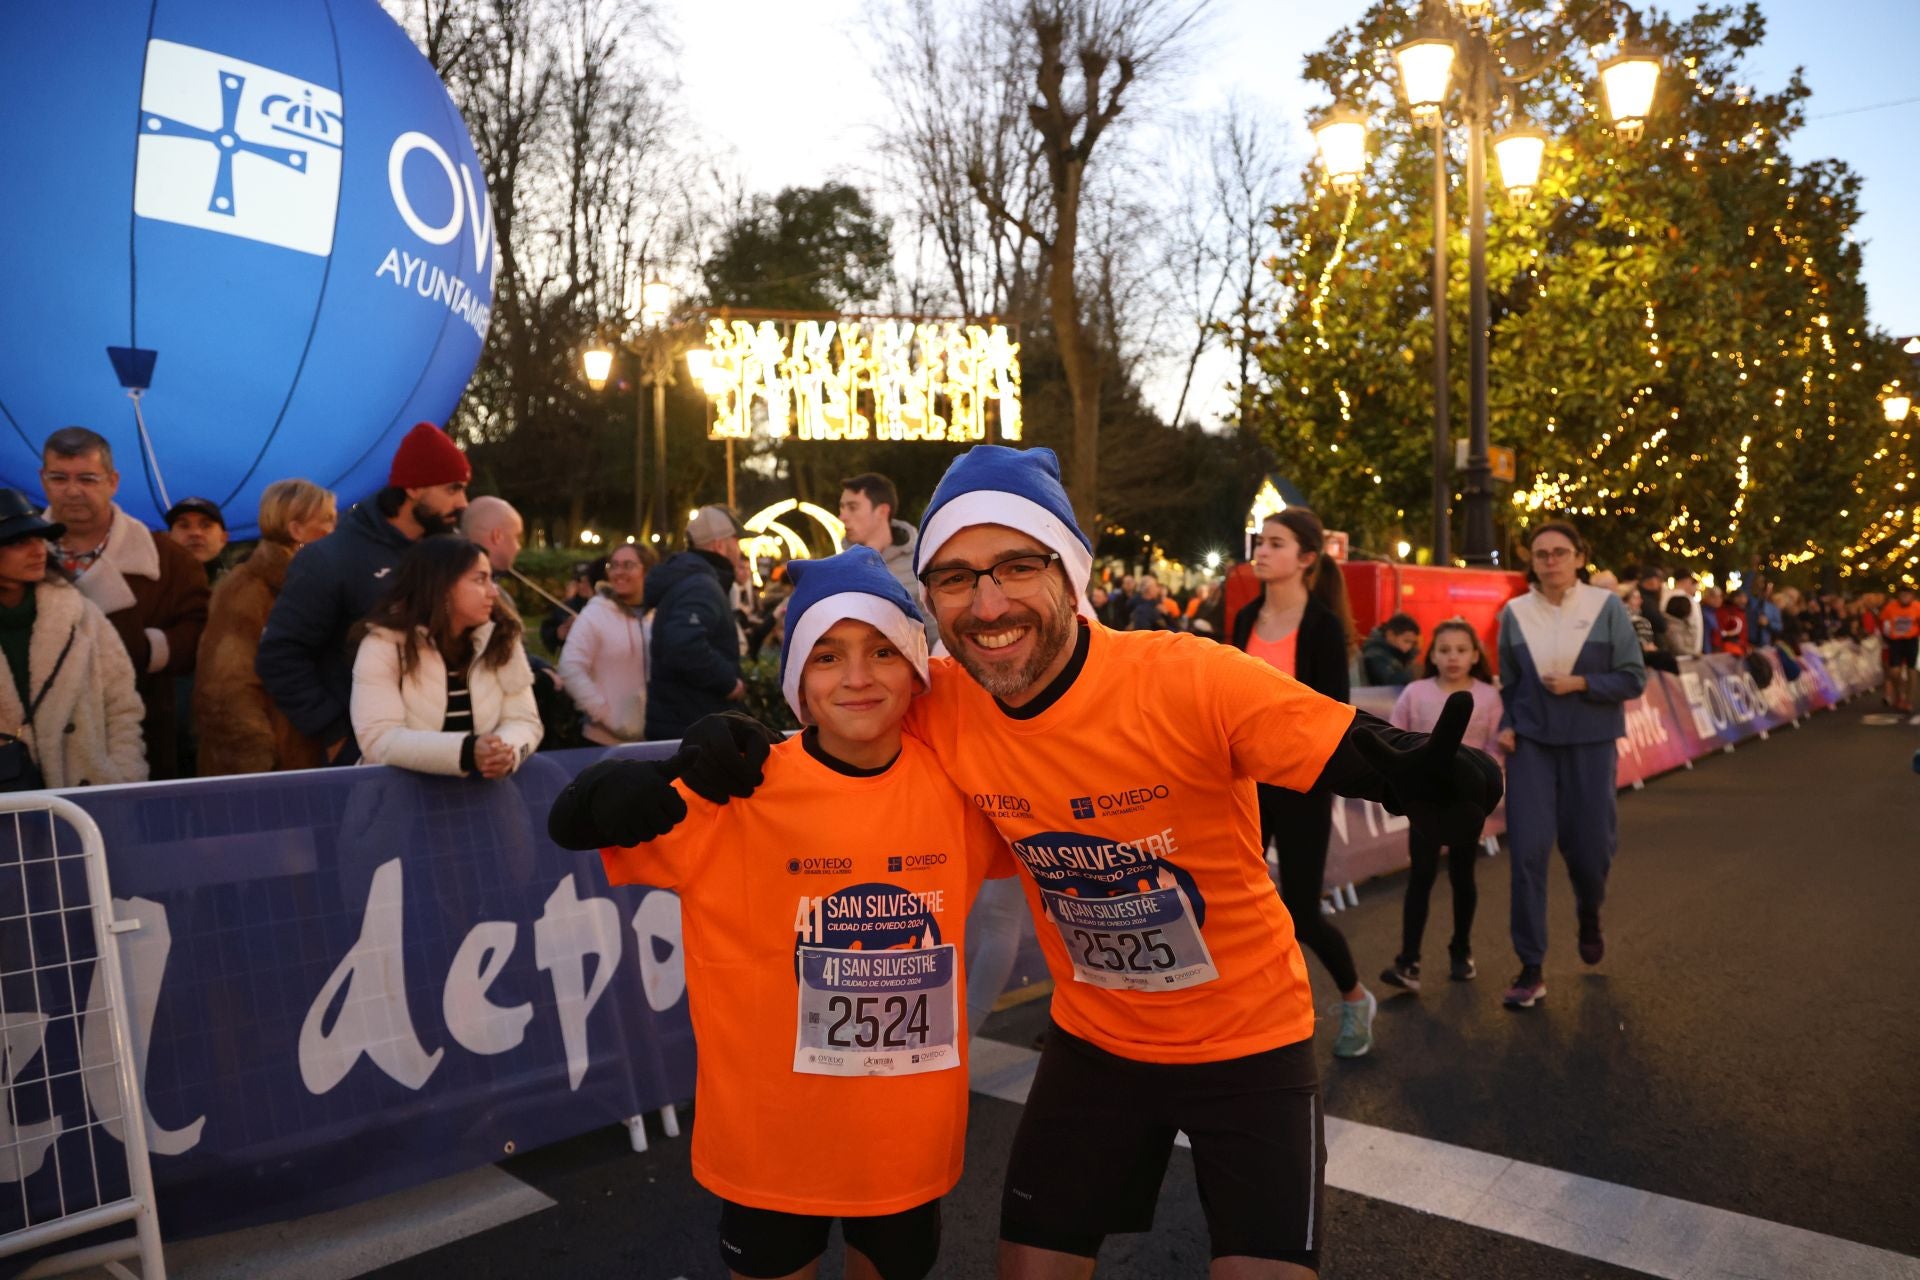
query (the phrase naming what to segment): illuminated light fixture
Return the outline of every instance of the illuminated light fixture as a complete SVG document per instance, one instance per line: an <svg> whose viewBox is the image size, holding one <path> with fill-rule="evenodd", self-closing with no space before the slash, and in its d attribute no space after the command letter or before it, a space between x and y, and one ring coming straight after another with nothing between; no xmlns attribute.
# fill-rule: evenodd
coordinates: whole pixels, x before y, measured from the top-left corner
<svg viewBox="0 0 1920 1280"><path fill-rule="evenodd" d="M688 350L685 357L689 372L694 381L704 386L713 368L713 352L705 346L696 346Z"/></svg>
<svg viewBox="0 0 1920 1280"><path fill-rule="evenodd" d="M1454 7L1462 18L1470 20L1483 20L1490 15L1492 8L1492 0L1454 0Z"/></svg>
<svg viewBox="0 0 1920 1280"><path fill-rule="evenodd" d="M1912 402L1909 396L1896 388L1891 390L1883 399L1883 410L1886 422L1897 425L1905 420L1911 408Z"/></svg>
<svg viewBox="0 0 1920 1280"><path fill-rule="evenodd" d="M1415 124L1426 126L1438 124L1449 89L1456 50L1452 41L1435 35L1415 39L1396 48L1393 53L1399 69L1402 89Z"/></svg>
<svg viewBox="0 0 1920 1280"><path fill-rule="evenodd" d="M594 347L584 353L582 359L585 376L591 388L596 391L602 390L608 381L614 356L612 351L603 347Z"/></svg>
<svg viewBox="0 0 1920 1280"><path fill-rule="evenodd" d="M1336 106L1325 113L1311 129L1327 180L1334 190L1343 192L1357 189L1366 166L1366 117L1352 107Z"/></svg>
<svg viewBox="0 0 1920 1280"><path fill-rule="evenodd" d="M1920 355L1920 336L1915 336L1908 341L1902 348L1903 352L1909 355Z"/></svg>
<svg viewBox="0 0 1920 1280"><path fill-rule="evenodd" d="M1493 139L1493 147L1502 182L1507 190L1510 201L1515 208L1523 207L1529 203L1538 184L1549 135L1544 131L1528 125L1507 129Z"/></svg>
<svg viewBox="0 0 1920 1280"><path fill-rule="evenodd" d="M1614 57L1600 64L1599 73L1610 119L1622 139L1630 143L1637 141L1643 134L1647 119L1650 114L1661 70L1661 62L1654 54L1630 45Z"/></svg>
<svg viewBox="0 0 1920 1280"><path fill-rule="evenodd" d="M1400 540L1396 542L1396 557L1402 560L1406 560L1413 550L1411 543L1405 540Z"/></svg>
<svg viewBox="0 0 1920 1280"><path fill-rule="evenodd" d="M664 322L673 308L676 293L670 284L656 279L643 283L641 295L641 319L643 324L649 327L656 327Z"/></svg>

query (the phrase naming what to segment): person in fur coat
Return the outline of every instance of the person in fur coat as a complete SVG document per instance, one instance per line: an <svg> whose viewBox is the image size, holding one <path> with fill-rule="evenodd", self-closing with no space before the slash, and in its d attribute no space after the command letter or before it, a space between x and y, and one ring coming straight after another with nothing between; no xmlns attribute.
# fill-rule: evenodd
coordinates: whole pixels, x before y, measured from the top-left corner
<svg viewBox="0 0 1920 1280"><path fill-rule="evenodd" d="M0 488L0 650L5 656L6 679L0 682L0 731L27 743L49 789L143 781L149 776L141 729L144 706L136 690L134 669L122 641L101 610L62 576L49 573L50 541L64 533L63 527L45 520L24 493ZM38 698L31 725L24 724L26 710Z"/></svg>
<svg viewBox="0 0 1920 1280"><path fill-rule="evenodd" d="M500 596L485 548L461 537L441 536L418 541L402 558L391 590L355 632L358 638L349 711L363 760L428 773L501 778L511 774L538 746L543 732L517 616Z"/></svg>

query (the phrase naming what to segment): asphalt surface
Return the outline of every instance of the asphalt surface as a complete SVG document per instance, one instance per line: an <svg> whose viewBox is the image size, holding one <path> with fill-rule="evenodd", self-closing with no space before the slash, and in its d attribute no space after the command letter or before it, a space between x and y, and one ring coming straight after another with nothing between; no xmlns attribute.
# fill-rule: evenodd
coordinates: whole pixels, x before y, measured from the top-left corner
<svg viewBox="0 0 1920 1280"><path fill-rule="evenodd" d="M1338 914L1366 979L1382 996L1375 1053L1352 1063L1331 1059L1334 1019L1323 1017L1318 1039L1327 1114L1920 1256L1920 1003L1907 972L1920 908L1920 780L1909 766L1920 730L1862 724L1864 701L1621 797L1621 851L1611 878L1605 963L1588 971L1574 954L1572 898L1562 875L1553 882L1547 1004L1525 1014L1502 1010L1497 997L1516 967L1506 943L1506 857L1479 861L1478 982L1429 981L1423 994L1387 993L1372 977L1397 950L1403 876L1361 886L1359 906ZM559 1201L551 1208L373 1273L389 1279L448 1276L697 1277L720 1275L714 1246L715 1201L690 1180L688 1140L657 1137L647 1154L630 1153L624 1130L606 1129L499 1166ZM1358 1195L1330 1190L1323 1277L1600 1278L1638 1273ZM992 1276L1000 1176L1021 1108L975 1094L965 1177L948 1201L940 1277ZM1172 1159L1154 1233L1110 1240L1100 1259L1103 1277L1202 1276L1207 1240L1186 1151ZM1028 1046L1046 1027L1045 1000L996 1014L986 1036ZM1426 954L1442 962L1451 916L1444 875L1436 887ZM1338 1000L1316 961L1309 961L1323 1012Z"/></svg>

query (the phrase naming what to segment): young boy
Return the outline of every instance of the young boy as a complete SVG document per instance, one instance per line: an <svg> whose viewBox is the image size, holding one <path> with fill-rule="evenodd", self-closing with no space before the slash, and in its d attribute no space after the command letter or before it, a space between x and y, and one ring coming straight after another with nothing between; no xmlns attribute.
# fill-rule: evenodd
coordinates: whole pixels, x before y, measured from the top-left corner
<svg viewBox="0 0 1920 1280"><path fill-rule="evenodd" d="M963 955L966 913L983 877L1012 874L1010 853L991 825L945 776L926 747L900 730L911 700L927 687L927 645L920 613L873 549L857 547L826 560L793 562L781 687L804 732L771 748L753 804L714 805L655 765L608 760L583 773L555 804L549 826L563 847L593 847L617 831L641 831L653 838L601 850L609 881L672 888L682 897L690 1006L699 1052L692 1162L696 1180L722 1198L720 1254L733 1276L814 1276L833 1218L842 1218L853 1280L920 1280L934 1265L939 1243L939 1202L961 1172L967 1104Z"/></svg>

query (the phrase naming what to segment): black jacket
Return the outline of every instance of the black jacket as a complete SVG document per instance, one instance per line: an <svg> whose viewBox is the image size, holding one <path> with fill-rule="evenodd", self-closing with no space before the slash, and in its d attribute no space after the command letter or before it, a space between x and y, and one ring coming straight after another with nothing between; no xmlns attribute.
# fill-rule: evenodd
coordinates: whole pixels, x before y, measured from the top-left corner
<svg viewBox="0 0 1920 1280"><path fill-rule="evenodd" d="M705 715L729 709L728 697L741 678L740 641L729 597L733 568L724 557L698 550L677 554L646 576L642 608L654 612L645 730L647 740L679 739L691 725Z"/></svg>
<svg viewBox="0 0 1920 1280"><path fill-rule="evenodd" d="M367 500L352 507L333 532L301 550L291 561L283 587L268 618L254 665L265 689L295 729L325 746L344 740L346 744L334 763L349 764L359 760L349 714L354 656L346 641L352 625L366 617L392 584L392 573L412 543Z"/></svg>
<svg viewBox="0 0 1920 1280"><path fill-rule="evenodd" d="M1368 685L1398 687L1410 684L1417 676L1413 654L1404 654L1387 639L1383 628L1376 628L1366 639L1362 648L1362 669Z"/></svg>
<svg viewBox="0 0 1920 1280"><path fill-rule="evenodd" d="M1351 687L1346 630L1339 618L1317 597L1309 596L1301 618L1296 639L1295 678L1317 692L1341 702L1350 702ZM1264 599L1257 596L1235 615L1230 639L1234 647L1246 651Z"/></svg>

